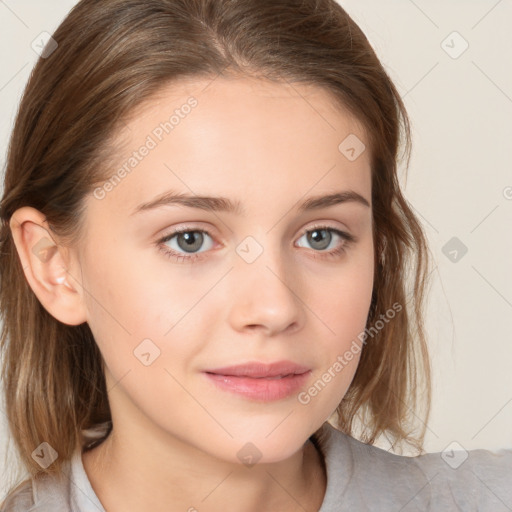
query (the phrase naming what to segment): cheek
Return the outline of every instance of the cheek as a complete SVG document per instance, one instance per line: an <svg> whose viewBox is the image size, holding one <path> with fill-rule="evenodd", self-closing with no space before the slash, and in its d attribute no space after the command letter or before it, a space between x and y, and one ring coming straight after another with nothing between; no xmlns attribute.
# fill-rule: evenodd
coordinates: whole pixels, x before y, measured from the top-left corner
<svg viewBox="0 0 512 512"><path fill-rule="evenodd" d="M83 267L82 275L88 314L88 323L108 368L117 382L128 370L133 377L147 367L156 370L139 376L145 380L166 368L178 368L186 363L200 348L193 340L202 338L193 335L201 321L197 318L198 302L212 284L190 277L186 271L178 272L171 276L162 272L165 268L165 260L161 267L153 261L146 263L135 257L131 259L124 256L129 249L123 250L118 247L114 250L115 244L98 244L102 250L89 253Z"/></svg>
<svg viewBox="0 0 512 512"><path fill-rule="evenodd" d="M322 281L309 289L309 299L308 304L313 312L321 318L327 328L328 336L338 348L347 343L354 337L364 330L370 306L373 287L374 273L374 263L371 243L367 248L351 255L350 259L340 266L338 271L329 273Z"/></svg>
<svg viewBox="0 0 512 512"><path fill-rule="evenodd" d="M298 398L299 403L312 407L320 407L326 416L337 407L350 385L358 366L362 348L362 340L371 301L374 273L373 245L371 241L365 245L360 245L359 250L355 252L339 267L339 271L330 273L329 279L322 279L322 285L310 288L310 301L309 306L323 322L322 330L324 334L318 353L322 353L321 362L309 388Z"/></svg>

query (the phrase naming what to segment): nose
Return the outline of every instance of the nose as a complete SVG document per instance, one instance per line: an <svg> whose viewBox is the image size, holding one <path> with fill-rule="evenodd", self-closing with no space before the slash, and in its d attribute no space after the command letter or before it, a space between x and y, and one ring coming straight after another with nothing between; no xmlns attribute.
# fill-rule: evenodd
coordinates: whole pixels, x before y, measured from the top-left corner
<svg viewBox="0 0 512 512"><path fill-rule="evenodd" d="M240 332L247 332L260 331L266 336L273 336L280 333L290 334L302 328L305 320L305 309L304 302L299 289L301 281L294 273L294 268L285 262L282 252L277 249L273 251L266 248L256 261L248 263L239 257L230 276L230 283L231 297L229 315L229 321L234 329Z"/></svg>

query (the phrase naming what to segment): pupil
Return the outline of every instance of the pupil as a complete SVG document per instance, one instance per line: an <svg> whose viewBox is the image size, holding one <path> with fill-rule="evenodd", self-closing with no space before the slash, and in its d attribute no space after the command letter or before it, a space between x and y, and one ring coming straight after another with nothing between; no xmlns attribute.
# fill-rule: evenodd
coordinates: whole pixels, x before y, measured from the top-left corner
<svg viewBox="0 0 512 512"><path fill-rule="evenodd" d="M311 239L313 241L313 246L315 245L314 244L320 242L320 246L315 248L322 250L329 246L331 234L326 230L324 229L321 230L316 230L312 231L309 237L311 243ZM326 236L322 235L323 232L324 234L328 233ZM325 242L326 239L328 243L321 243L321 242Z"/></svg>
<svg viewBox="0 0 512 512"><path fill-rule="evenodd" d="M202 243L203 234L198 232L185 232L179 234L178 239L178 244L180 248L187 251L191 250L191 252L200 248ZM185 242L185 246L180 242L184 240ZM197 239L196 237L195 233L197 235Z"/></svg>

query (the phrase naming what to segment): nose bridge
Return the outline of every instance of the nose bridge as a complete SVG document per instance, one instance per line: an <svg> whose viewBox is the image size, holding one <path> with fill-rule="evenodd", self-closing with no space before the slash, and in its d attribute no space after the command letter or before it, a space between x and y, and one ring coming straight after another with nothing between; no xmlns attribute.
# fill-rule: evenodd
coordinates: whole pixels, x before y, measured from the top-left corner
<svg viewBox="0 0 512 512"><path fill-rule="evenodd" d="M280 244L275 237L268 235L248 236L236 247L237 256L235 260L233 292L234 299L231 311L231 321L236 329L243 329L249 326L253 328L258 325L263 329L273 332L277 332L285 329L292 325L296 327L302 323L303 309L296 290L293 286L292 269L283 252Z"/></svg>

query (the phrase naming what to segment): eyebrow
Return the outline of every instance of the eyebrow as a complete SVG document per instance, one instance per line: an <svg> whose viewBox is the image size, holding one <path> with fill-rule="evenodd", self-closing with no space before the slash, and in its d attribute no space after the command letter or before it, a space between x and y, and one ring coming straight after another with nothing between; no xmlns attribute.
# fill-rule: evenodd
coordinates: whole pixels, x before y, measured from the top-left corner
<svg viewBox="0 0 512 512"><path fill-rule="evenodd" d="M130 215L134 215L143 212L151 210L164 206L177 205L209 211L230 213L240 215L245 215L245 210L240 202L223 197L199 196L183 194L172 191L168 191L152 200L138 205ZM300 213L324 208L339 204L354 202L370 207L368 200L358 193L354 191L343 191L325 195L313 196L300 203L297 208Z"/></svg>

